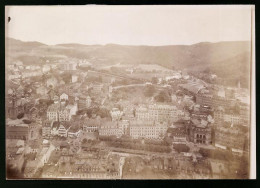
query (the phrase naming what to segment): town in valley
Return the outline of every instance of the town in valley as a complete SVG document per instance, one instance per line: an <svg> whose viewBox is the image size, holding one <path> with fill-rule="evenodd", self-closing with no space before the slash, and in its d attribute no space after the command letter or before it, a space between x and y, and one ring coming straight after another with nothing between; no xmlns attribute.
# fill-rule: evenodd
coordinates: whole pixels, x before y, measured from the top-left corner
<svg viewBox="0 0 260 188"><path fill-rule="evenodd" d="M225 82L223 78L211 71L199 71L195 72L170 66L166 67L160 64L143 62L137 64L125 63L121 61L108 63L97 55L86 57L43 55L36 59L31 56L20 58L15 57L7 58L6 67L6 158L7 178L14 179L182 179L249 179L250 103L250 89L243 86L238 78L233 85ZM18 43L19 41L8 39Z"/></svg>

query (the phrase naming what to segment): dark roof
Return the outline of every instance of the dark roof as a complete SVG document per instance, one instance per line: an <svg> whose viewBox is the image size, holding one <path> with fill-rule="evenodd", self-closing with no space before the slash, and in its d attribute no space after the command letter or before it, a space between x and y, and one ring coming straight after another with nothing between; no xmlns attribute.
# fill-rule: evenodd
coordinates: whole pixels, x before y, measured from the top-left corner
<svg viewBox="0 0 260 188"><path fill-rule="evenodd" d="M54 121L56 122L53 122L52 128L58 128L60 124L58 121Z"/></svg>
<svg viewBox="0 0 260 188"><path fill-rule="evenodd" d="M76 125L77 126L72 126L69 128L69 132L75 133L76 132L80 130L80 127Z"/></svg>
<svg viewBox="0 0 260 188"><path fill-rule="evenodd" d="M62 125L66 128L64 129L67 129L72 125L68 122L61 122L60 125Z"/></svg>

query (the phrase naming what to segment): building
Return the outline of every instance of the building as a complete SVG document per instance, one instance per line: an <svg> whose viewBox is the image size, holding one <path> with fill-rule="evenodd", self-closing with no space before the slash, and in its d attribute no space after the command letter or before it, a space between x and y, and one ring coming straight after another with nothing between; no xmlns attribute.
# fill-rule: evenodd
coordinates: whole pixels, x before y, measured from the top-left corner
<svg viewBox="0 0 260 188"><path fill-rule="evenodd" d="M90 107L91 105L92 100L91 100L90 96L85 96L87 97L79 97L78 100L78 109L80 110L85 109Z"/></svg>
<svg viewBox="0 0 260 188"><path fill-rule="evenodd" d="M64 71L78 70L77 69L77 63L70 62L72 63L64 63L60 64L60 69Z"/></svg>
<svg viewBox="0 0 260 188"><path fill-rule="evenodd" d="M28 140L29 132L29 126L26 124L24 124L14 125L11 124L6 126L6 138L9 139L15 139Z"/></svg>
<svg viewBox="0 0 260 188"><path fill-rule="evenodd" d="M53 104L48 107L47 112L47 117L49 121L58 121L59 119L59 114L60 104L56 104L58 103L54 104Z"/></svg>
<svg viewBox="0 0 260 188"><path fill-rule="evenodd" d="M148 108L144 107L140 107L136 109L136 118L137 120L148 121L160 121L175 122L185 117L185 115L184 111L177 109L176 106L167 105L163 104L155 104L153 105L149 105L149 107Z"/></svg>
<svg viewBox="0 0 260 188"><path fill-rule="evenodd" d="M78 110L78 106L76 102L74 105L67 105L66 107L69 111L70 112L70 116L76 115L76 114Z"/></svg>
<svg viewBox="0 0 260 188"><path fill-rule="evenodd" d="M49 71L50 71L51 68L50 65L43 65L42 68L42 72L45 73Z"/></svg>
<svg viewBox="0 0 260 188"><path fill-rule="evenodd" d="M70 110L64 106L62 107L58 110L59 120L60 121L70 121L71 117Z"/></svg>
<svg viewBox="0 0 260 188"><path fill-rule="evenodd" d="M187 137L188 136L187 131L185 124L176 124L172 125L172 126L168 128L167 133L167 137L171 139L173 143L184 143L188 140Z"/></svg>
<svg viewBox="0 0 260 188"><path fill-rule="evenodd" d="M70 121L72 114L71 116L71 112L70 109L65 107L65 106L59 103L55 103L51 105L50 105L47 110L47 117L49 121Z"/></svg>
<svg viewBox="0 0 260 188"><path fill-rule="evenodd" d="M205 120L196 119L192 119L188 125L187 128L187 132L189 140L190 141L197 144L204 144L208 145L212 144L212 135L211 137L212 131L211 124Z"/></svg>
<svg viewBox="0 0 260 188"><path fill-rule="evenodd" d="M52 77L46 80L46 83L47 87L52 87L53 88L57 86L58 82L58 80L56 78L52 76Z"/></svg>
<svg viewBox="0 0 260 188"><path fill-rule="evenodd" d="M213 108L217 108L217 107L221 106L225 108L225 107L229 107L232 106L232 100L226 98L213 95L207 94L200 94L196 96L196 103L201 105L204 106L208 106Z"/></svg>
<svg viewBox="0 0 260 188"><path fill-rule="evenodd" d="M96 119L89 119L84 123L83 127L83 131L88 132L98 132L100 124L100 120Z"/></svg>
<svg viewBox="0 0 260 188"><path fill-rule="evenodd" d="M102 90L104 86L103 84L99 83L94 83L96 84L92 84L92 93L97 94L101 92L102 92Z"/></svg>
<svg viewBox="0 0 260 188"><path fill-rule="evenodd" d="M67 137L68 136L68 132L70 128L71 125L69 123L65 122L61 122L58 128L58 135L62 137Z"/></svg>
<svg viewBox="0 0 260 188"><path fill-rule="evenodd" d="M232 126L229 127L219 126L215 128L215 146L224 149L230 149L234 152L236 152L242 154L244 150L245 146L246 134L237 128Z"/></svg>
<svg viewBox="0 0 260 188"><path fill-rule="evenodd" d="M121 127L118 124L118 122L108 121L104 121L106 122L101 122L101 124L99 128L99 135L102 136L116 136L118 138L122 136L123 135L123 131Z"/></svg>
<svg viewBox="0 0 260 188"><path fill-rule="evenodd" d="M43 123L42 130L42 137L47 139L50 138L51 134L51 130L52 124L54 122L50 121L46 121Z"/></svg>
<svg viewBox="0 0 260 188"><path fill-rule="evenodd" d="M120 129L122 129L123 134L125 135L129 135L130 133L130 129L129 131L130 126L129 128L130 122L129 120L122 120L118 122L118 125Z"/></svg>
<svg viewBox="0 0 260 188"><path fill-rule="evenodd" d="M148 108L141 106L137 108L136 111L135 116L137 120L147 121L151 120L150 119Z"/></svg>
<svg viewBox="0 0 260 188"><path fill-rule="evenodd" d="M112 121L116 121L120 120L121 116L122 118L123 112L121 111L117 108L113 108L110 112L110 113L112 120Z"/></svg>
<svg viewBox="0 0 260 188"><path fill-rule="evenodd" d="M178 86L184 93L184 94L194 96L192 97L196 97L199 93L209 92L205 89L207 88L201 83L193 82L189 82L191 83L181 84Z"/></svg>
<svg viewBox="0 0 260 188"><path fill-rule="evenodd" d="M23 70L22 73L22 78L26 78L38 76L41 76L42 74L41 70L32 70L34 71L28 70Z"/></svg>
<svg viewBox="0 0 260 188"><path fill-rule="evenodd" d="M63 100L67 101L68 99L68 95L66 93L62 93L59 98L61 99L59 100Z"/></svg>
<svg viewBox="0 0 260 188"><path fill-rule="evenodd" d="M78 76L76 75L72 75L71 78L71 82L74 83L78 81Z"/></svg>
<svg viewBox="0 0 260 188"><path fill-rule="evenodd" d="M146 121L140 121L136 120L138 121L131 121L129 127L130 125L130 136L135 139L141 138L150 139L163 139L166 133L168 126L169 125L165 122Z"/></svg>
<svg viewBox="0 0 260 188"><path fill-rule="evenodd" d="M33 140L37 138L38 137L38 133L39 129L38 124L34 123L26 124L21 119L17 119L15 120L8 120L6 123L6 138L13 139L29 140Z"/></svg>
<svg viewBox="0 0 260 188"><path fill-rule="evenodd" d="M73 126L71 126L68 130L68 137L75 138L79 137L79 136L81 132L81 130L79 126L77 125Z"/></svg>

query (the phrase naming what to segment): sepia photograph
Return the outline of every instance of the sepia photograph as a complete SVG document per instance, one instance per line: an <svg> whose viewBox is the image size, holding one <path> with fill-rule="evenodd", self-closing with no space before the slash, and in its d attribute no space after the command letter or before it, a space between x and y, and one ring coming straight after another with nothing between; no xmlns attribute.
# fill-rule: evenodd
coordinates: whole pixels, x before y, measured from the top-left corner
<svg viewBox="0 0 260 188"><path fill-rule="evenodd" d="M255 5L112 5L99 5L63 6L54 5L50 6L5 6L5 136L6 180L119 180L226 179L256 179L255 106Z"/></svg>

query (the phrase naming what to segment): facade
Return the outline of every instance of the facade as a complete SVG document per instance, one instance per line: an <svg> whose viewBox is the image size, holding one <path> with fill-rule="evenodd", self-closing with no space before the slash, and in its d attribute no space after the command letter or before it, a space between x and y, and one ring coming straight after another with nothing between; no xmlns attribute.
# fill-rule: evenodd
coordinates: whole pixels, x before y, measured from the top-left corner
<svg viewBox="0 0 260 188"><path fill-rule="evenodd" d="M58 114L60 106L59 104L53 104L49 106L47 110L47 117L49 121L58 121L59 119L59 112Z"/></svg>
<svg viewBox="0 0 260 188"><path fill-rule="evenodd" d="M110 113L112 120L112 121L116 121L120 120L121 116L122 118L123 112L121 111L117 108L113 108L110 112Z"/></svg>
<svg viewBox="0 0 260 188"><path fill-rule="evenodd" d="M153 104L155 105L149 105L149 107L148 108L144 107L140 107L136 109L136 116L137 120L148 121L160 121L175 122L183 118L185 115L184 111L177 109L176 106L166 105L162 104L164 105Z"/></svg>
<svg viewBox="0 0 260 188"><path fill-rule="evenodd" d="M180 84L179 87L184 93L184 94L194 96L192 97L196 97L200 92L203 92L201 91L206 89L206 88L203 84L194 82L195 83Z"/></svg>
<svg viewBox="0 0 260 188"><path fill-rule="evenodd" d="M130 125L130 136L135 139L141 138L150 139L163 139L166 133L168 126L169 125L165 122L143 121L131 121L129 127Z"/></svg>
<svg viewBox="0 0 260 188"><path fill-rule="evenodd" d="M92 92L97 94L101 92L104 86L103 84L95 83L97 84L93 84L92 87Z"/></svg>
<svg viewBox="0 0 260 188"><path fill-rule="evenodd" d="M13 139L17 139L28 140L29 130L29 126L25 124L20 124L22 125L7 125L6 130L6 138Z"/></svg>
<svg viewBox="0 0 260 188"><path fill-rule="evenodd" d="M196 96L196 103L204 106L209 106L215 108L220 107L218 106L226 107L230 107L232 103L232 100L217 96L212 95L200 94Z"/></svg>
<svg viewBox="0 0 260 188"><path fill-rule="evenodd" d="M102 136L116 136L118 138L122 136L123 135L123 131L121 127L119 127L118 122L112 122L106 121L108 122L101 122L101 124L99 130L99 135Z"/></svg>
<svg viewBox="0 0 260 188"><path fill-rule="evenodd" d="M60 64L60 69L64 71L77 70L77 63L64 63Z"/></svg>
<svg viewBox="0 0 260 188"><path fill-rule="evenodd" d="M67 137L68 136L68 132L70 127L70 124L66 123L62 122L64 123L61 123L58 129L58 135L62 137Z"/></svg>
<svg viewBox="0 0 260 188"><path fill-rule="evenodd" d="M88 132L98 132L98 130L100 125L100 121L95 119L89 119L84 123L83 127L83 131Z"/></svg>
<svg viewBox="0 0 260 188"><path fill-rule="evenodd" d="M48 138L46 139L50 138L51 134L51 130L52 122L51 121L47 121L43 123L42 130L42 137L44 138Z"/></svg>
<svg viewBox="0 0 260 188"><path fill-rule="evenodd" d="M92 100L91 100L90 96L85 96L87 97L79 97L78 104L78 109L81 110L87 108L89 108L91 105Z"/></svg>
<svg viewBox="0 0 260 188"><path fill-rule="evenodd" d="M223 149L227 149L228 148L232 150L237 151L241 153L243 152L245 145L245 137L244 133L237 129L233 127L227 127L219 126L221 127L216 127L215 132L215 146Z"/></svg>
<svg viewBox="0 0 260 188"><path fill-rule="evenodd" d="M62 93L60 96L60 100L64 100L67 101L68 99L68 95L66 93Z"/></svg>
<svg viewBox="0 0 260 188"><path fill-rule="evenodd" d="M192 119L189 124L187 128L187 132L189 137L189 141L190 141L197 144L204 144L208 145L212 144L212 130L211 126L208 122L204 120Z"/></svg>
<svg viewBox="0 0 260 188"><path fill-rule="evenodd" d="M59 121L70 121L71 117L70 110L64 107L63 107L59 109L58 113L59 117Z"/></svg>
<svg viewBox="0 0 260 188"><path fill-rule="evenodd" d="M76 75L72 75L71 80L72 83L74 83L78 81L78 76Z"/></svg>
<svg viewBox="0 0 260 188"><path fill-rule="evenodd" d="M173 143L184 143L188 140L187 137L187 130L185 125L183 126L173 126L168 128L167 132L167 136L171 139Z"/></svg>

